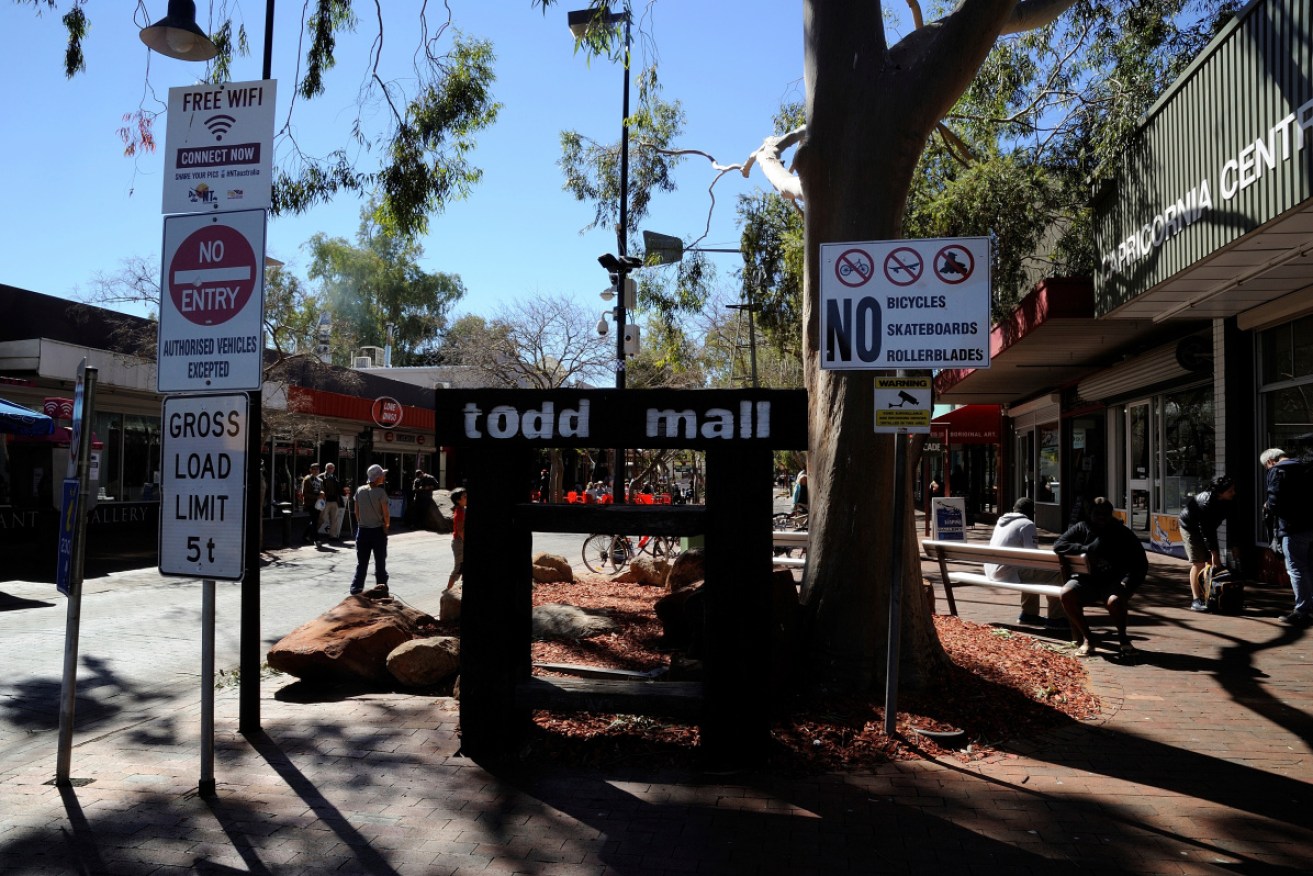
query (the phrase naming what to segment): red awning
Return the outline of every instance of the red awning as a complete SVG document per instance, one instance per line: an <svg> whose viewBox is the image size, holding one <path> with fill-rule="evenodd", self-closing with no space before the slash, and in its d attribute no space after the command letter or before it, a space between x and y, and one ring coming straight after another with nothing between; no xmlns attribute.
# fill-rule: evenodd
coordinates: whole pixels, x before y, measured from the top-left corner
<svg viewBox="0 0 1313 876"><path fill-rule="evenodd" d="M932 430L939 431L947 429L949 436L949 443L953 445L972 444L995 444L1000 442L1001 428L1001 406L992 404L964 405L932 420Z"/></svg>

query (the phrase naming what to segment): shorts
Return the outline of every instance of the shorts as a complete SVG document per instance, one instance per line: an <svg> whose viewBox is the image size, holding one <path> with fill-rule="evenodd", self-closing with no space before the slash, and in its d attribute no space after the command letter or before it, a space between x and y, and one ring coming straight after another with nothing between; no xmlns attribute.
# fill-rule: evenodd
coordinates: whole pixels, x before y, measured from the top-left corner
<svg viewBox="0 0 1313 876"><path fill-rule="evenodd" d="M1130 594L1120 581L1097 580L1088 576L1082 575L1071 579L1068 584L1075 595L1080 605L1088 607L1106 605L1109 598L1114 595L1120 595L1124 598L1129 599Z"/></svg>
<svg viewBox="0 0 1313 876"><path fill-rule="evenodd" d="M1181 529L1186 557L1191 563L1208 563L1211 559L1211 554L1202 535L1185 529Z"/></svg>
<svg viewBox="0 0 1313 876"><path fill-rule="evenodd" d="M452 548L454 559L454 566L452 574L459 574L462 572L464 551L464 544L463 539L452 538Z"/></svg>

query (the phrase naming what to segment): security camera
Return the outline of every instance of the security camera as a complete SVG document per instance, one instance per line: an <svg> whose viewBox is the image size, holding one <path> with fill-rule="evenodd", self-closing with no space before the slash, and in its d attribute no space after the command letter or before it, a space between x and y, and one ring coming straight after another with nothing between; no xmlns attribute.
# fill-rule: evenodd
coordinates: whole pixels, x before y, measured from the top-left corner
<svg viewBox="0 0 1313 876"><path fill-rule="evenodd" d="M607 336L609 329L609 325L604 315L599 321L596 327L599 336Z"/></svg>

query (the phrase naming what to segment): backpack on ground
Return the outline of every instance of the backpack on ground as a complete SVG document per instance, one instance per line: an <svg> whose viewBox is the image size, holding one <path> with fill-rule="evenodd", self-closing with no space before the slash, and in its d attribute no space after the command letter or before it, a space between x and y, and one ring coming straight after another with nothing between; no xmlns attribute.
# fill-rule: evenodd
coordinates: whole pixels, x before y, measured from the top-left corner
<svg viewBox="0 0 1313 876"><path fill-rule="evenodd" d="M1233 577L1229 569L1224 566L1215 567L1210 564L1205 566L1201 578L1209 612L1232 615L1242 613L1244 606L1244 583Z"/></svg>

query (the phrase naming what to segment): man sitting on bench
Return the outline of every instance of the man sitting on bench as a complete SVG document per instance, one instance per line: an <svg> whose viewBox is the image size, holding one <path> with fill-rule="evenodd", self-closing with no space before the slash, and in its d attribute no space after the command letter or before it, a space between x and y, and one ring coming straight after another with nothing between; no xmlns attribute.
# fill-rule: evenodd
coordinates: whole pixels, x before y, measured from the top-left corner
<svg viewBox="0 0 1313 876"><path fill-rule="evenodd" d="M1077 575L1064 585L1060 598L1074 630L1078 656L1087 656L1097 647L1083 610L1084 606L1105 605L1117 630L1121 654L1128 654L1134 651L1126 630L1129 600L1144 580L1147 573L1147 559L1141 540L1114 516L1112 503L1100 496L1092 503L1088 521L1079 522L1058 537L1053 548L1057 554L1085 555L1091 572Z"/></svg>

